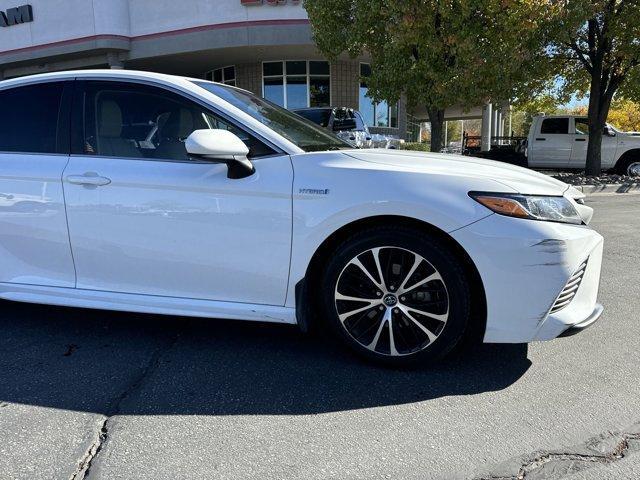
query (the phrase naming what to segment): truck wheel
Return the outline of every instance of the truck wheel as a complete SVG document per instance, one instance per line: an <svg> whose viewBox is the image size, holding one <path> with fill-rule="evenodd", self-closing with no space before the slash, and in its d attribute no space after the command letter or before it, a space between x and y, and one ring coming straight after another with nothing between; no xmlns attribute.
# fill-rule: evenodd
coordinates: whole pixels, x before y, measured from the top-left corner
<svg viewBox="0 0 640 480"><path fill-rule="evenodd" d="M618 161L618 163L616 166L616 173L621 175L636 176L640 176L640 153L633 155L628 155Z"/></svg>

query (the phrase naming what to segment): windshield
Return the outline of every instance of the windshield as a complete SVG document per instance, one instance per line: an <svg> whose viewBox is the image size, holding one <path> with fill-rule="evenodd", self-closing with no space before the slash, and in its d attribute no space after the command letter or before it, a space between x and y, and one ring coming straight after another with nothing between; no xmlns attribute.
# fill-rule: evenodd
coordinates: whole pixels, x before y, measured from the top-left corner
<svg viewBox="0 0 640 480"><path fill-rule="evenodd" d="M223 85L205 81L191 81L196 85L212 93L236 107L273 130L293 143L306 152L342 149L350 149L354 147L328 131L291 112L257 96L244 91Z"/></svg>
<svg viewBox="0 0 640 480"><path fill-rule="evenodd" d="M304 109L300 110L294 110L293 112L316 124L326 128L328 126L332 111L331 109Z"/></svg>

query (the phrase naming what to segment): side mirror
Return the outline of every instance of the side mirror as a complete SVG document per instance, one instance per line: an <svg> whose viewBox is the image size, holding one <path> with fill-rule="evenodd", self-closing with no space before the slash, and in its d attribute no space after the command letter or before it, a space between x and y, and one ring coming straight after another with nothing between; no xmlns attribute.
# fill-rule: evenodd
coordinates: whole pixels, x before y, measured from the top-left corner
<svg viewBox="0 0 640 480"><path fill-rule="evenodd" d="M252 175L255 171L253 164L249 161L247 157L249 150L245 143L237 136L230 131L217 129L203 129L192 132L186 140L185 145L188 154L199 159L219 163L226 163L228 168L228 178L236 179L243 178Z"/></svg>
<svg viewBox="0 0 640 480"><path fill-rule="evenodd" d="M604 130L606 135L611 137L615 137L616 136L616 132L608 125L606 125Z"/></svg>
<svg viewBox="0 0 640 480"><path fill-rule="evenodd" d="M355 130L357 126L355 119L335 119L333 125L333 131L346 131Z"/></svg>

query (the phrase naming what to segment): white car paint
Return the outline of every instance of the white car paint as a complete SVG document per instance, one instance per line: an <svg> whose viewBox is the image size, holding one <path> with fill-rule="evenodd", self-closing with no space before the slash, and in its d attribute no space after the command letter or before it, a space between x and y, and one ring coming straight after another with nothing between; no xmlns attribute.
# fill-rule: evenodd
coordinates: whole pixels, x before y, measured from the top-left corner
<svg viewBox="0 0 640 480"><path fill-rule="evenodd" d="M185 141L185 146L188 151L198 155L207 155L207 153L215 149L220 156L240 157L249 155L249 149L237 136L230 132L225 130L210 130L195 130Z"/></svg>
<svg viewBox="0 0 640 480"><path fill-rule="evenodd" d="M75 277L68 236L62 186L60 181L61 173L68 161L68 157L56 155L18 155L0 152L0 282L6 283L35 284L56 287L75 287Z"/></svg>
<svg viewBox="0 0 640 480"><path fill-rule="evenodd" d="M567 196L588 223L592 210L574 202L582 195L562 182L518 167L469 157L388 150L348 150L307 153L263 124L187 79L151 73L107 70L58 73L2 82L0 89L47 80L90 79L149 82L205 102L234 119L284 152L254 161L255 173L243 179L229 179L225 164L156 161L99 157L88 155L55 156L0 154L0 224L7 226L0 231L0 298L49 304L143 312L296 323L296 285L303 280L312 257L325 240L341 228L359 220L382 216L402 216L425 222L451 236L466 251L480 274L487 300L488 314L485 342L522 342L551 339L572 325L581 323L595 310L602 251L602 237L588 227L498 216L468 196L471 191ZM569 278L586 258L589 267L579 294L570 306L553 315L547 314ZM17 206L13 199L33 197L38 201Z"/></svg>
<svg viewBox="0 0 640 480"><path fill-rule="evenodd" d="M527 159L529 167L542 168L565 168L584 169L586 162L586 155L589 135L580 133L580 129L576 128L576 123L581 120L586 121L585 117L566 115L540 115L533 118L528 137ZM602 168L606 170L615 168L618 162L627 152L634 151L640 159L640 137L633 135L633 132L625 133L608 126L613 135L604 134L602 140ZM543 122L547 119L568 119L568 129L566 133L542 133Z"/></svg>
<svg viewBox="0 0 640 480"><path fill-rule="evenodd" d="M125 169L122 160L94 156L72 156L63 176L93 171L112 180L108 186L93 189L64 182L69 230L77 276L77 288L81 289L276 305L284 305L288 278L291 236L291 187L293 173L288 155L256 160L256 174L243 179L231 180L227 178L225 164L160 162L127 159Z"/></svg>

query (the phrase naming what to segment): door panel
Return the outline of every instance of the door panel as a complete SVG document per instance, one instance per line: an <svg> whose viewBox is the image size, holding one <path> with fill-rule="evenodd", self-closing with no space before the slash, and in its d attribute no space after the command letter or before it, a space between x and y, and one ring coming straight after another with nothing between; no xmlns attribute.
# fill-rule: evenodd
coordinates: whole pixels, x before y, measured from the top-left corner
<svg viewBox="0 0 640 480"><path fill-rule="evenodd" d="M161 88L126 82L83 82L77 90L76 106L83 110L72 115L82 126L73 130L74 152L64 173L64 181L70 237L76 266L78 288L118 292L274 305L284 305L289 271L292 222L292 165L288 155L279 154L246 131L203 106ZM256 170L254 174L242 179L228 179L226 164L201 161L190 157L185 150L185 140L195 129L226 129L238 135L247 144Z"/></svg>
<svg viewBox="0 0 640 480"><path fill-rule="evenodd" d="M255 160L256 174L243 179L227 179L227 165L72 156L64 175L69 227L78 277L78 288L120 292L278 305L284 304L290 259L292 167L288 155ZM88 172L110 180L108 185L81 185L67 181L70 176L81 176Z"/></svg>
<svg viewBox="0 0 640 480"><path fill-rule="evenodd" d="M533 145L529 147L533 154L530 162L530 166L541 167L552 167L556 168L568 166L571 157L572 145L571 139L568 133L568 118L547 117L541 121L533 138Z"/></svg>
<svg viewBox="0 0 640 480"><path fill-rule="evenodd" d="M575 128L575 135L572 135L573 139L573 144L570 163L570 168L585 168L586 164L587 150L589 137L588 134L588 119L578 118L574 120ZM617 138L608 136L605 134L602 138L602 166L605 168L613 167L614 159L617 146Z"/></svg>
<svg viewBox="0 0 640 480"><path fill-rule="evenodd" d="M75 276L68 235L61 179L61 175L68 160L67 155L46 155L3 153L0 157L0 246L0 282L5 282L74 288L75 284Z"/></svg>
<svg viewBox="0 0 640 480"><path fill-rule="evenodd" d="M588 119L584 118L573 118L574 132L576 132L572 135L573 142L570 163L570 168L584 168L586 164L586 160L588 141L588 132L589 130Z"/></svg>
<svg viewBox="0 0 640 480"><path fill-rule="evenodd" d="M0 104L4 108L0 120L0 282L62 287L75 287L75 276L68 235L61 178L69 157L69 132L68 128L71 82L46 82L37 84L17 87L0 90Z"/></svg>

